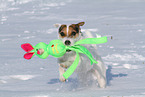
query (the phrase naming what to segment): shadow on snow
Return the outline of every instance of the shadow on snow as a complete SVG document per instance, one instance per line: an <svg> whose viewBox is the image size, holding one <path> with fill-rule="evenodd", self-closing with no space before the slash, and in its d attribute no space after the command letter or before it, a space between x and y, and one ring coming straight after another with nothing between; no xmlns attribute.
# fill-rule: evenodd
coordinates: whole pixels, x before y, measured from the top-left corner
<svg viewBox="0 0 145 97"><path fill-rule="evenodd" d="M114 79L112 78L120 77L124 77L128 75L126 74L121 73L117 74L113 74L111 73L112 67L113 66L108 66L108 69L106 71L106 75L107 85L110 85L110 81Z"/></svg>

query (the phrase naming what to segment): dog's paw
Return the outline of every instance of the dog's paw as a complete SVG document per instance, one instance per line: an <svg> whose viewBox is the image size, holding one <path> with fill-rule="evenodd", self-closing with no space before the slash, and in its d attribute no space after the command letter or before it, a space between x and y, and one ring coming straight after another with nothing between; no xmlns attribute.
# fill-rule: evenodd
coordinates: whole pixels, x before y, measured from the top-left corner
<svg viewBox="0 0 145 97"><path fill-rule="evenodd" d="M61 82L65 82L66 80L62 75L59 79Z"/></svg>
<svg viewBox="0 0 145 97"><path fill-rule="evenodd" d="M99 83L99 87L102 88L106 88L106 80L102 78L103 79L100 79Z"/></svg>

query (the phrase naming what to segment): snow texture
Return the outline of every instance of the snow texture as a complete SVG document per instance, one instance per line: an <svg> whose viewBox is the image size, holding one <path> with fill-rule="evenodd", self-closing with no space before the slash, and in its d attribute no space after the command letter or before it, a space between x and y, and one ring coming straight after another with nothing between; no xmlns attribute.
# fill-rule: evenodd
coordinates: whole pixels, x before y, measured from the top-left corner
<svg viewBox="0 0 145 97"><path fill-rule="evenodd" d="M145 10L145 0L0 0L0 97L145 97ZM41 42L49 43L50 40L57 39L57 29L53 25L57 23L67 24L80 22L81 21L85 21L86 23L82 28L82 32L92 31L93 36L98 36L98 35L111 37L107 43L98 45L98 50L104 61L106 65L107 73L107 87L103 89L97 87L96 82L90 80L90 84L86 86L82 85L77 81L77 77L75 73L68 79L66 83L60 83L59 78L58 67L56 58L50 56L46 59L42 59L35 57L29 61L24 59L23 56L25 52L21 49L20 45L24 43L30 43L34 45Z"/></svg>

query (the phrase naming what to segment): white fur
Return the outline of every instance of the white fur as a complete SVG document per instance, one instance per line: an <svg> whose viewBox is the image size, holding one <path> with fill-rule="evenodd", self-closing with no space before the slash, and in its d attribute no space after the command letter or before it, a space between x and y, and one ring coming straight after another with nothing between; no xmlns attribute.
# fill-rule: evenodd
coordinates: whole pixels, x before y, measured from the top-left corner
<svg viewBox="0 0 145 97"><path fill-rule="evenodd" d="M65 25L67 26L67 37L68 35L69 29L69 25Z"/></svg>
<svg viewBox="0 0 145 97"><path fill-rule="evenodd" d="M102 57L98 55L96 45L82 45L84 46L90 51L93 56L98 62L98 64L95 64L91 65L90 62L89 58L85 55L84 54L80 54L80 61L76 70L75 71L77 74L78 78L81 83L85 83L91 78L93 78L95 81L97 78L98 83L101 88L105 88L106 86L106 69L104 64L101 58ZM58 59L58 63L68 67L72 65L71 64L74 62L76 55L77 54L73 51L69 52L68 52L63 56L59 58ZM83 34L84 36L80 35L80 37L78 39L68 38L60 39L64 42L66 39L69 40L70 40L72 45L77 41L84 38L92 38L92 34L91 36L90 32L86 32L88 33L89 33L89 34L85 36L84 34L83 32ZM62 76L65 71L66 68L65 68L61 66L59 68L60 75L60 79L61 81L65 81L65 78Z"/></svg>

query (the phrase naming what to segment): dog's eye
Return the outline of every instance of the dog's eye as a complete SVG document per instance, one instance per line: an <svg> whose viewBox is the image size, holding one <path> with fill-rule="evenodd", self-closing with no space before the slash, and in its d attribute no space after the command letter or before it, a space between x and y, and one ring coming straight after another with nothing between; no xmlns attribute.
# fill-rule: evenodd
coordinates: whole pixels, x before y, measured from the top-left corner
<svg viewBox="0 0 145 97"><path fill-rule="evenodd" d="M60 36L65 36L64 32L59 33L62 35Z"/></svg>
<svg viewBox="0 0 145 97"><path fill-rule="evenodd" d="M72 34L70 35L75 36L76 34L76 32L72 32Z"/></svg>

